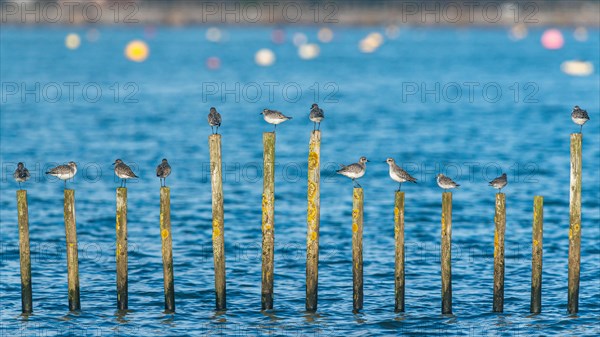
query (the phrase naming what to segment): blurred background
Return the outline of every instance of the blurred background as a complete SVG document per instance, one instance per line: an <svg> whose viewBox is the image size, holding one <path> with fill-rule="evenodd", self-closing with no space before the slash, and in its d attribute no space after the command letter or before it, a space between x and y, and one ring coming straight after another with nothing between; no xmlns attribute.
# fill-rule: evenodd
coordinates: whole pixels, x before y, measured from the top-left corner
<svg viewBox="0 0 600 337"><path fill-rule="evenodd" d="M0 159L2 170L0 209L1 335L87 336L282 335L320 336L457 335L475 336L558 335L596 336L600 333L600 106L600 3L596 1L328 1L0 1ZM313 127L307 117L312 103L318 103L327 116L322 125L321 245L318 313L304 313L307 162L309 137ZM260 313L262 132L273 130L258 113L265 108L277 109L294 118L276 128L275 311ZM569 118L574 104L587 110L591 119L583 128L582 246L580 312L576 317L566 315L569 208L569 134L580 130ZM222 114L228 312L215 314L207 114L212 105ZM68 313L62 182L44 175L47 168L73 160L79 165L78 175L68 185L76 190L82 313ZM117 157L126 161L141 178L129 182L129 312L123 316L115 310L115 188L119 186L111 165ZM351 222L351 181L334 173L340 164L355 163L361 155L371 159L361 183L365 191L364 259L365 310L352 315ZM406 314L394 314L394 263L393 198L397 185L388 176L386 157L392 157L419 181L406 187ZM159 182L153 171L163 157L174 167L170 178L177 315L164 315L159 224ZM16 199L12 173L21 160L33 175L25 185L29 197L34 315L21 317ZM440 315L439 251L441 196L434 176L441 171L462 185L453 195L453 269L454 317ZM491 314L493 276L494 192L486 183L503 172L508 173L506 249L505 314ZM531 229L533 195L545 196L542 315L529 316Z"/></svg>

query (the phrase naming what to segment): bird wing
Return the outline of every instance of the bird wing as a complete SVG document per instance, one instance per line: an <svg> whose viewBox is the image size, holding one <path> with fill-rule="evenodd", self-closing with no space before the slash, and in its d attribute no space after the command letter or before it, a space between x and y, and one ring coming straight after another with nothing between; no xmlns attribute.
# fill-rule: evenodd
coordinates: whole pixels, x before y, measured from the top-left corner
<svg viewBox="0 0 600 337"><path fill-rule="evenodd" d="M124 173L128 176L135 178L138 178L138 176L136 176L128 165L124 164L123 163L121 167L122 173Z"/></svg>
<svg viewBox="0 0 600 337"><path fill-rule="evenodd" d="M359 164L355 163L343 167L336 172L341 173L345 173L356 172L360 171L361 167Z"/></svg>

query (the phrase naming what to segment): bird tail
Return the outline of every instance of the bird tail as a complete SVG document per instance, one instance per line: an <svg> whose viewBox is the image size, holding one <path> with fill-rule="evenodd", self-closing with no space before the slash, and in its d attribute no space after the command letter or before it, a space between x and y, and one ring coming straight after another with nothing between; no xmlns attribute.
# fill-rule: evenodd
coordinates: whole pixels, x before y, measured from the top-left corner
<svg viewBox="0 0 600 337"><path fill-rule="evenodd" d="M417 183L417 179L415 178L411 178L409 181L416 184Z"/></svg>
<svg viewBox="0 0 600 337"><path fill-rule="evenodd" d="M293 119L293 117L288 117L288 119Z"/></svg>
<svg viewBox="0 0 600 337"><path fill-rule="evenodd" d="M460 184L456 184L456 187L462 186Z"/></svg>

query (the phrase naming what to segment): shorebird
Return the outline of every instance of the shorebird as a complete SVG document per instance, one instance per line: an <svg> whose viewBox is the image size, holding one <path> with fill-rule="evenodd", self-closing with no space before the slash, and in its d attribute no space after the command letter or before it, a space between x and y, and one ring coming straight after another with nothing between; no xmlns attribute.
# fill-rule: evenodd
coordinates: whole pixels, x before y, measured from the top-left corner
<svg viewBox="0 0 600 337"><path fill-rule="evenodd" d="M170 176L171 171L171 167L168 162L167 159L162 159L162 163L158 165L156 169L156 173L157 177L159 177L161 181L161 187L166 186L166 177ZM164 184L163 186L163 182L164 180Z"/></svg>
<svg viewBox="0 0 600 337"><path fill-rule="evenodd" d="M359 159L358 163L354 163L347 166L342 165L342 168L336 171L337 173L345 176L352 179L354 185L362 188L359 183L354 180L361 177L365 174L366 168L366 162L370 162L364 156Z"/></svg>
<svg viewBox="0 0 600 337"><path fill-rule="evenodd" d="M585 123L590 119L588 114L586 110L581 109L580 107L576 105L573 109L571 116L574 123L578 125L580 125L580 133L582 133L582 128Z"/></svg>
<svg viewBox="0 0 600 337"><path fill-rule="evenodd" d="M318 104L314 103L315 104L312 104L310 113L309 118L314 123L314 127L313 131L318 130L320 130L320 125L321 121L325 118L323 110L319 108ZM318 129L317 126L317 122L318 124Z"/></svg>
<svg viewBox="0 0 600 337"><path fill-rule="evenodd" d="M17 165L17 169L14 171L13 176L14 180L18 182L19 186L20 191L21 189L21 182L24 182L30 178L30 174L28 170L21 161Z"/></svg>
<svg viewBox="0 0 600 337"><path fill-rule="evenodd" d="M401 191L401 185L402 183L407 181L411 182L416 183L416 179L413 177L411 175L396 164L394 159L392 158L387 158L385 162L387 162L389 166L389 174L391 178L395 181L399 183L399 186L398 191Z"/></svg>
<svg viewBox="0 0 600 337"><path fill-rule="evenodd" d="M461 186L455 182L451 179L440 173L440 174L437 175L437 182L438 186L442 188L446 193L448 189L452 189Z"/></svg>
<svg viewBox="0 0 600 337"><path fill-rule="evenodd" d="M218 134L218 129L221 125L221 116L214 107L211 107L208 116L208 123L211 127L213 134ZM216 125L216 133L214 129L214 128Z"/></svg>
<svg viewBox="0 0 600 337"><path fill-rule="evenodd" d="M137 178L139 178L133 172L129 166L124 163L121 159L116 159L116 161L112 164L115 166L114 169L115 174L120 178L121 178L121 187L126 187L126 179Z"/></svg>
<svg viewBox="0 0 600 337"><path fill-rule="evenodd" d="M66 165L60 165L53 168L46 172L45 173L56 177L64 181L64 187L66 190L66 183L67 181L75 176L77 172L77 167L75 163L76 162L71 161Z"/></svg>
<svg viewBox="0 0 600 337"><path fill-rule="evenodd" d="M503 173L502 175L496 178L489 182L489 186L491 186L499 190L499 194L500 193L502 188L504 188L507 184L507 177L506 173Z"/></svg>
<svg viewBox="0 0 600 337"><path fill-rule="evenodd" d="M278 111L274 110L265 109L259 114L262 114L264 118L265 121L269 123L274 125L274 131L276 130L276 126L279 124L284 122L290 119L292 119L292 117L285 116L285 115Z"/></svg>

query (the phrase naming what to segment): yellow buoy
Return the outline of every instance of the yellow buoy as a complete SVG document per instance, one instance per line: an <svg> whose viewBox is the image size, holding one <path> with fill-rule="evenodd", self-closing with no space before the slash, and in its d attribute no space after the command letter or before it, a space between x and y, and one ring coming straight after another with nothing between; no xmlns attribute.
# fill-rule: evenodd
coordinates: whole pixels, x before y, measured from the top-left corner
<svg viewBox="0 0 600 337"><path fill-rule="evenodd" d="M149 54L149 48L147 44L143 41L139 40L133 40L126 45L125 51L125 55L129 60L137 62L142 62L146 60Z"/></svg>
<svg viewBox="0 0 600 337"><path fill-rule="evenodd" d="M74 33L71 33L67 35L65 39L65 43L66 47L72 50L77 49L80 45L81 40L78 34Z"/></svg>

